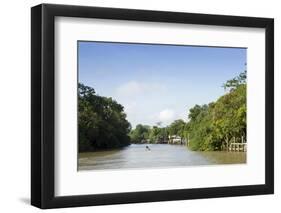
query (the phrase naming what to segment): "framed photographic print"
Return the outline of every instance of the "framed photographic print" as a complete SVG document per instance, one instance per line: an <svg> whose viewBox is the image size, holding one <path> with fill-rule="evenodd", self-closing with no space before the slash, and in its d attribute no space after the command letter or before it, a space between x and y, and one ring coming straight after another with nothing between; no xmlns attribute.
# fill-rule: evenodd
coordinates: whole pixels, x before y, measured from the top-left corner
<svg viewBox="0 0 281 213"><path fill-rule="evenodd" d="M31 161L31 204L41 208L51 208L98 205L161 201L248 195L271 194L274 190L274 26L273 19L265 18L229 16L172 12L42 4L31 8L31 59L32 120Z"/></svg>

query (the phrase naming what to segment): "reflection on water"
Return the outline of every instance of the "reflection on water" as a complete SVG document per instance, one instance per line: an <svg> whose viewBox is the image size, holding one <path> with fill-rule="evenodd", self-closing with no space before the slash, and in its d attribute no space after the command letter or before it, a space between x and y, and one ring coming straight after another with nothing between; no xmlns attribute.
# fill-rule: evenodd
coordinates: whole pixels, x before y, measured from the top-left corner
<svg viewBox="0 0 281 213"><path fill-rule="evenodd" d="M79 153L78 170L91 170L112 169L135 168L144 168L167 167L173 167L190 166L203 165L226 164L235 164L246 163L246 152L198 152L190 151L186 146L163 144L133 144L129 146L118 150L102 151L83 153ZM150 151L145 148L149 145Z"/></svg>

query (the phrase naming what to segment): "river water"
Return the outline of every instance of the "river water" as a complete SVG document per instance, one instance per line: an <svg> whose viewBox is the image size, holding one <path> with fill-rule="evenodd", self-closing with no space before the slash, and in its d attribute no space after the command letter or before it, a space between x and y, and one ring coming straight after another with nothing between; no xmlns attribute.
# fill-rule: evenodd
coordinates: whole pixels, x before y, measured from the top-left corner
<svg viewBox="0 0 281 213"><path fill-rule="evenodd" d="M78 170L90 170L121 169L144 168L158 168L190 166L224 164L239 164L246 163L246 152L226 152L222 151L204 152L191 151L185 146L181 145L159 144L132 144L131 146L116 150L102 151L79 153L78 166ZM149 146L150 150L146 149L146 146Z"/></svg>

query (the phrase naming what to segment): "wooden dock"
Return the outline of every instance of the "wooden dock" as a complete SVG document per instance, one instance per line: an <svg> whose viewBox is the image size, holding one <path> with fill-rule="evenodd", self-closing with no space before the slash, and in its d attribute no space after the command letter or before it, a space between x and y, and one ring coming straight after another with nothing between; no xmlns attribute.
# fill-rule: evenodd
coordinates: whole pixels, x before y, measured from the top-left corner
<svg viewBox="0 0 281 213"><path fill-rule="evenodd" d="M246 152L247 150L247 143L236 143L234 142L230 144L228 150L231 151Z"/></svg>

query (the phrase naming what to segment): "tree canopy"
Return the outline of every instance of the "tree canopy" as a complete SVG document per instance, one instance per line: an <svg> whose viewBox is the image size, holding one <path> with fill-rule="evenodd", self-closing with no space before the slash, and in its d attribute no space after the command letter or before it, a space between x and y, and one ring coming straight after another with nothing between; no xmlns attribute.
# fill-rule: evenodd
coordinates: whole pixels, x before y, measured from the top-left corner
<svg viewBox="0 0 281 213"><path fill-rule="evenodd" d="M138 143L147 142L147 141L149 137L150 127L146 125L138 124L135 129L131 131L129 135L131 139L131 142L134 143Z"/></svg>
<svg viewBox="0 0 281 213"><path fill-rule="evenodd" d="M97 149L101 149L122 147L130 144L130 139L128 135L131 129L131 125L126 119L126 115L124 112L124 107L111 98L103 97L96 94L94 89L79 83L78 89L79 91L78 101L79 107L78 118L79 122L79 152L88 151L92 151Z"/></svg>
<svg viewBox="0 0 281 213"><path fill-rule="evenodd" d="M224 85L225 89L229 91L215 102L201 106L197 105L190 109L189 114L188 131L190 134L190 148L194 150L220 150L227 146L230 140L234 138L241 141L241 137L246 138L246 70L238 76L228 81Z"/></svg>

